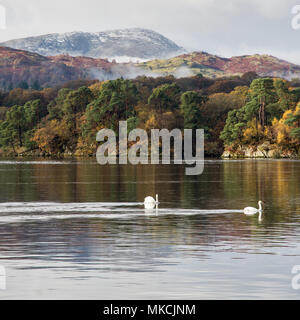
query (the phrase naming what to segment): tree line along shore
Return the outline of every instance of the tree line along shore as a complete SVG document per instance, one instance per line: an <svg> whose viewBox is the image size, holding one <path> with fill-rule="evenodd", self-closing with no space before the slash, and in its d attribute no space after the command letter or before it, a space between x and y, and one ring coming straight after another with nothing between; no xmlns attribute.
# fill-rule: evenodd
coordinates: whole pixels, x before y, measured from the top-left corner
<svg viewBox="0 0 300 320"><path fill-rule="evenodd" d="M7 92L0 92L0 156L48 156L55 157L78 156L93 156L97 149L96 135L99 130L106 128L118 131L119 120L127 120L129 131L135 128L141 128L150 133L151 129L205 129L205 155L212 157L256 157L279 158L283 157L294 158L300 157L300 79L294 79L290 81L278 78L263 78L251 71L240 76L212 79L204 77L200 74L192 77L178 78L171 76L153 78L143 76L130 80L120 79L105 81L93 81L81 80L69 82L61 86L53 88L40 88L36 82L33 88L23 83Z"/></svg>

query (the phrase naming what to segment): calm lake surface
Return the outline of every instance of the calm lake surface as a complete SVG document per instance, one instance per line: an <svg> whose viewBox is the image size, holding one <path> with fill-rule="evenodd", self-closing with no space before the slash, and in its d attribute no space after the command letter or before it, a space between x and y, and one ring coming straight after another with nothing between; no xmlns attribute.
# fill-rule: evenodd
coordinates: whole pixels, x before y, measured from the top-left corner
<svg viewBox="0 0 300 320"><path fill-rule="evenodd" d="M237 299L288 299L300 299L300 291L292 288L292 267L300 264L300 161L284 160L254 160L232 161L206 160L204 173L200 176L185 176L185 166L172 165L140 166L100 166L94 160L43 161L0 161L0 265L6 268L6 290L0 290L0 299ZM246 217L242 211L245 206L257 206L258 199L265 201L265 211L260 222L257 216ZM142 205L144 196L159 194L160 205L158 211L145 212Z"/></svg>

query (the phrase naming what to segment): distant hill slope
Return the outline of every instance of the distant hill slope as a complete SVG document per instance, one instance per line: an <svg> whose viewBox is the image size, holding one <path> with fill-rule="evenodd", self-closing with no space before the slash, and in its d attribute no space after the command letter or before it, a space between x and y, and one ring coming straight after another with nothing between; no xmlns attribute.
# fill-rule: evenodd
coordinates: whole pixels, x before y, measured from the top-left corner
<svg viewBox="0 0 300 320"><path fill-rule="evenodd" d="M121 29L94 33L84 32L58 33L12 40L0 44L0 45L33 52L46 56L50 56L64 54L68 54L74 56L84 56L98 58L115 58L121 60L165 58L183 53L184 49L179 47L172 41L158 33L151 30L135 28L129 29Z"/></svg>
<svg viewBox="0 0 300 320"><path fill-rule="evenodd" d="M162 60L154 60L138 64L139 68L159 74L189 74L191 75L201 73L205 76L211 77L215 77L231 75L239 75L250 71L254 71L261 76L270 76L286 78L299 77L300 75L300 66L288 62L269 55L248 55L229 58L224 58L204 52L192 52L194 53L184 54L173 58Z"/></svg>
<svg viewBox="0 0 300 320"><path fill-rule="evenodd" d="M20 86L20 82L25 82L30 86L37 82L41 87L50 87L63 84L65 82L82 79L95 80L93 79L104 80L115 79L119 77L130 78L134 78L139 75L157 76L160 75L173 74L178 77L189 76L200 73L208 77L217 77L241 74L251 71L255 72L261 76L270 76L286 78L300 77L300 66L276 58L271 56L263 55L243 56L228 58L223 58L203 52L197 52L181 55L170 59L160 60L154 60L138 64L109 62L107 59L96 59L88 57L74 57L67 55L50 56L46 57L35 53L0 46L0 89L7 89Z"/></svg>
<svg viewBox="0 0 300 320"><path fill-rule="evenodd" d="M10 87L17 87L23 80L30 86L37 81L40 86L47 87L56 86L68 81L82 79L88 79L97 78L91 73L95 71L102 72L105 78L110 76L112 71L112 67L116 65L115 63L111 63L106 60L81 57L60 56L50 57L45 57L35 53L4 47L0 47L0 88L7 89Z"/></svg>

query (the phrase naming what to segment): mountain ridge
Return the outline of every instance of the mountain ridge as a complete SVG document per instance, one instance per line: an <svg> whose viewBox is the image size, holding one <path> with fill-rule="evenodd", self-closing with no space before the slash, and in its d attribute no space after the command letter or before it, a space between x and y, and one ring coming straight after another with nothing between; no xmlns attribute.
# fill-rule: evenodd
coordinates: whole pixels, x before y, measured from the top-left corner
<svg viewBox="0 0 300 320"><path fill-rule="evenodd" d="M69 55L43 56L36 53L0 46L0 89L7 90L12 87L18 87L21 82L27 82L29 86L36 82L42 87L50 87L62 84L69 81L76 80L112 80L120 77L129 78L133 78L144 75L149 76L160 76L173 75L176 77L194 76L200 73L204 76L212 78L240 75L249 72L254 72L261 76L279 77L289 79L296 77L300 78L300 66L269 55L247 55L225 58L214 55L204 52L194 52L177 56L169 59L158 59L140 63L119 63L105 59L80 56L73 57Z"/></svg>
<svg viewBox="0 0 300 320"><path fill-rule="evenodd" d="M137 66L146 70L150 70L155 73L168 75L173 73L180 68L188 68L190 71L190 75L194 75L201 73L205 76L212 77L216 77L232 75L240 75L244 73L253 71L262 76L267 76L280 77L288 79L292 78L293 76L300 77L300 66L267 54L260 54L236 56L228 58L222 57L202 51L195 51L193 52L184 54L168 59L157 59L141 63Z"/></svg>
<svg viewBox="0 0 300 320"><path fill-rule="evenodd" d="M75 56L86 56L94 58L116 58L126 56L129 58L144 59L165 58L185 52L185 50L169 39L158 33L152 30L141 28L128 28L124 29L118 29L99 32L89 32L77 31L62 33L56 33L10 40L0 43L0 45L17 49L35 52L45 56L51 56L63 54L67 54Z"/></svg>

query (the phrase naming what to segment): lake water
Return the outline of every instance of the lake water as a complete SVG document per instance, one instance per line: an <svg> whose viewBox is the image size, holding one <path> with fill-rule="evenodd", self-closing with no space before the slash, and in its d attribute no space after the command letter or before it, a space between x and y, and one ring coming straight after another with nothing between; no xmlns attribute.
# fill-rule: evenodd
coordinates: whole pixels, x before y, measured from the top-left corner
<svg viewBox="0 0 300 320"><path fill-rule="evenodd" d="M300 264L300 161L284 160L254 160L232 161L210 160L205 162L205 170L201 176L185 176L185 166L172 165L140 166L100 166L94 160L41 161L0 161L0 265L6 269L6 290L0 290L0 299L237 299L300 299L300 290L292 289L292 267ZM260 222L257 216L249 217L244 215L242 211L245 206L257 206L257 200L264 200L265 210ZM158 211L145 212L142 205L144 196L159 194L160 205Z"/></svg>

